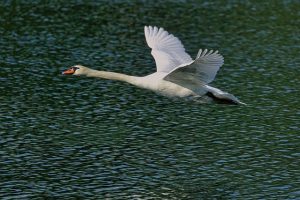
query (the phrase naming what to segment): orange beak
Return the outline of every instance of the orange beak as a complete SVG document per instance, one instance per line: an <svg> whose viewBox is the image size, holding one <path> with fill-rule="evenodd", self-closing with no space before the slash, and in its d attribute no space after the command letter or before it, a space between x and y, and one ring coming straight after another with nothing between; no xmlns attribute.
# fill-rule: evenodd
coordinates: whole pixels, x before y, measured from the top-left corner
<svg viewBox="0 0 300 200"><path fill-rule="evenodd" d="M75 73L75 69L74 68L70 68L62 72L63 75L71 75Z"/></svg>

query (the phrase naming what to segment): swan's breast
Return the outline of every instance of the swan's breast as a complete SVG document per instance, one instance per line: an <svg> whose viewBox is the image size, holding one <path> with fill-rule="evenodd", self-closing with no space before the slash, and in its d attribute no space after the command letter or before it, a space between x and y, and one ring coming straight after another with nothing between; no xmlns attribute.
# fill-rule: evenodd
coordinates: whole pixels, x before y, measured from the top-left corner
<svg viewBox="0 0 300 200"><path fill-rule="evenodd" d="M151 76L147 77L141 77L141 78L136 85L142 88L148 89L165 96L174 97L183 97L195 95L195 93L191 90L182 86L176 84L159 78L155 78Z"/></svg>
<svg viewBox="0 0 300 200"><path fill-rule="evenodd" d="M182 86L176 84L168 81L162 80L162 81L158 83L158 90L157 92L163 95L171 97L182 97L195 96L196 94L191 90Z"/></svg>
<svg viewBox="0 0 300 200"><path fill-rule="evenodd" d="M162 95L172 97L183 97L192 96L196 95L195 92L183 86L181 86L175 83L167 81L163 79L166 75L165 73L157 73L159 72L143 77L136 77L134 81L131 83L139 87L151 90Z"/></svg>

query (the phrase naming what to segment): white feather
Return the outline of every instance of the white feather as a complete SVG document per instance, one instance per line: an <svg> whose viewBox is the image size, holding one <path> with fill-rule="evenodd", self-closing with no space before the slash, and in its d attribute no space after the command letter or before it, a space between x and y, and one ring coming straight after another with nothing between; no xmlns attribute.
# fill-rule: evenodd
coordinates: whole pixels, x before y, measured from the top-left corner
<svg viewBox="0 0 300 200"><path fill-rule="evenodd" d="M184 47L178 38L169 33L162 28L158 29L155 25L154 27L150 26L145 26L145 35L147 43L150 48L152 48L151 54L152 54L155 60L157 68L157 72L169 72L171 71L178 66L182 64L187 63L192 61L191 57L186 53Z"/></svg>
<svg viewBox="0 0 300 200"><path fill-rule="evenodd" d="M203 52L201 48L200 49L195 60L192 62L188 64L179 66L169 73L164 79L175 83L180 84L179 82L188 82L196 84L207 84L213 81L218 71L223 64L224 60L222 55L218 54L218 51L213 52L212 50L208 52L206 48Z"/></svg>

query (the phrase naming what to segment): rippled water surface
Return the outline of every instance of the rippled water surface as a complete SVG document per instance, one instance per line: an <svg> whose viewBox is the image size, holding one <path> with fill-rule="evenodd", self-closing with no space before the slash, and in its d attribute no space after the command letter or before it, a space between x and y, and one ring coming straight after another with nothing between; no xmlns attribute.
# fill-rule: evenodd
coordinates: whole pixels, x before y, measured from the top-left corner
<svg viewBox="0 0 300 200"><path fill-rule="evenodd" d="M16 1L0 1L0 113L0 199L201 199L300 199L299 147L300 143L299 79L300 9L299 1L276 1L271 3L256 1L231 1L224 3L197 1L56 1ZM60 74L63 69L75 64L83 64L95 69L119 72L139 76L155 72L155 63L145 42L143 31L144 24L161 26L181 39L189 53L195 58L198 48L218 49L225 58L225 63L212 85L234 94L249 105L235 106L209 104L203 105L181 100L169 99L125 83L81 77L65 77Z"/></svg>

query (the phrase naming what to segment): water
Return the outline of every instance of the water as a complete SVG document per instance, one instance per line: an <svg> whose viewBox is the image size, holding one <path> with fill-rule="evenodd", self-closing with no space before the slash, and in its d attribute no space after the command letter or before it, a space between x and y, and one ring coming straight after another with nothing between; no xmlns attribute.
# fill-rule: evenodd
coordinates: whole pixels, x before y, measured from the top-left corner
<svg viewBox="0 0 300 200"><path fill-rule="evenodd" d="M298 1L252 2L231 1L227 3L198 1L163 1L159 2L127 1L45 1L0 1L0 62L1 66L0 103L1 108L0 151L0 198L5 199L187 199L300 199L299 146L300 142L299 107L299 31L300 17ZM225 58L225 63L212 85L235 95L248 106L201 105L181 100L172 100L121 82L61 76L61 71L74 64L81 64L97 69L119 72L139 76L153 73L155 64L144 39L143 25L154 25L161 26L180 38L191 55L195 58L198 48L218 49Z"/></svg>

